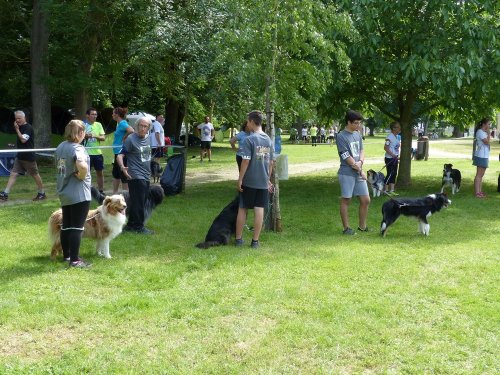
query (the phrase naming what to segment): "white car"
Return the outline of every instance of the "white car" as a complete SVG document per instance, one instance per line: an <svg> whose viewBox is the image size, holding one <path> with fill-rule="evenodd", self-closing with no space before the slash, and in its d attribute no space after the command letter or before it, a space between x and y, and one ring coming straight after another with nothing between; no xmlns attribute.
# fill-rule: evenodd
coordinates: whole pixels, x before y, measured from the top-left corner
<svg viewBox="0 0 500 375"><path fill-rule="evenodd" d="M145 112L137 111L139 112L132 112L128 114L127 113L126 120L128 121L129 125L133 127L136 132L137 130L135 124L140 118L145 117L149 118L152 122L156 120L155 116L152 115Z"/></svg>

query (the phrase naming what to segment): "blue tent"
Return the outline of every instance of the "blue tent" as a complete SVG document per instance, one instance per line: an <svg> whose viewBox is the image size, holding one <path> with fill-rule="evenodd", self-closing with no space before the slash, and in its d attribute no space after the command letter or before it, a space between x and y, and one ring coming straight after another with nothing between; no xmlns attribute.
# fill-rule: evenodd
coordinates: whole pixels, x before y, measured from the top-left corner
<svg viewBox="0 0 500 375"><path fill-rule="evenodd" d="M10 175L10 171L13 167L16 155L16 153L0 153L0 176L8 176Z"/></svg>

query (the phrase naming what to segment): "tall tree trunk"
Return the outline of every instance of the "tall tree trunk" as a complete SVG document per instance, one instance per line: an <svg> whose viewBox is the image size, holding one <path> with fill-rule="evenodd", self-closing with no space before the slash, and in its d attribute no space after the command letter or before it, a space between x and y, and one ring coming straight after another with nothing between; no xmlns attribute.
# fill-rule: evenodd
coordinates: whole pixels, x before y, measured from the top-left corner
<svg viewBox="0 0 500 375"><path fill-rule="evenodd" d="M51 146L50 138L51 134L51 100L48 87L46 81L49 75L48 54L49 31L47 10L43 7L43 0L33 0L33 7L30 56L31 60L31 71L32 119L33 125L36 130L36 147L46 148Z"/></svg>
<svg viewBox="0 0 500 375"><path fill-rule="evenodd" d="M277 30L278 28L274 24L272 35L272 51L271 64L268 75L266 78L266 118L267 126L266 131L271 139L272 147L274 147L275 139L274 112L274 105L276 98L275 72L278 54ZM281 232L282 228L280 208L279 197L279 179L276 173L276 166L274 166L271 176L271 182L274 186L274 192L271 196L271 209L268 215L268 219L265 224L266 229L270 229L276 232ZM273 14L277 14L280 1L274 0L274 10Z"/></svg>
<svg viewBox="0 0 500 375"><path fill-rule="evenodd" d="M404 99L401 99L399 104L400 114L401 136L402 140L400 156L400 162L397 181L398 187L407 187L411 185L411 157L412 135L412 110L417 93L413 91L409 91L406 95Z"/></svg>
<svg viewBox="0 0 500 375"><path fill-rule="evenodd" d="M182 124L185 114L185 104L180 102L176 99L171 97L167 97L165 101L165 123L164 127L166 136L173 137L177 140L179 139Z"/></svg>

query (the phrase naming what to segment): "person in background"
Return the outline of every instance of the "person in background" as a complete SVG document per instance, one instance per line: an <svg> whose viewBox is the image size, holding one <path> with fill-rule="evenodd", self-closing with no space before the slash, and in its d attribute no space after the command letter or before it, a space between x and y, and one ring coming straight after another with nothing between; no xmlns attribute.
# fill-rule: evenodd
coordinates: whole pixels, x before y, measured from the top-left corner
<svg viewBox="0 0 500 375"><path fill-rule="evenodd" d="M127 178L123 174L120 168L117 163L117 155L119 154L123 144L126 139L130 134L134 133L134 130L128 123L125 119L126 118L127 110L121 107L117 107L113 109L112 119L117 122L116 129L114 135L113 144L114 160L112 172L113 178L113 194L117 194L121 181L123 190L128 190ZM127 164L127 160L125 156L123 163L126 167Z"/></svg>
<svg viewBox="0 0 500 375"><path fill-rule="evenodd" d="M319 130L320 134L320 143L326 143L326 130L324 126L322 125Z"/></svg>
<svg viewBox="0 0 500 375"><path fill-rule="evenodd" d="M245 140L251 133L247 125L247 121L245 121L241 126L240 131L234 136L230 139L230 143L233 150L236 151L236 160L238 167L238 171L240 171L241 167L243 153L242 155L242 146ZM238 148L236 148L236 143L238 143Z"/></svg>
<svg viewBox="0 0 500 375"><path fill-rule="evenodd" d="M474 139L474 144L473 165L476 166L476 174L474 180L474 184L475 196L478 198L485 198L486 194L482 190L482 182L484 175L489 163L490 145L490 141L491 139L489 130L491 122L490 118L484 118L475 126Z"/></svg>
<svg viewBox="0 0 500 375"><path fill-rule="evenodd" d="M150 138L152 150L152 156L154 160L159 163L161 159L164 155L165 143L164 128L163 128L165 120L164 116L160 114L156 116L156 120L152 123L152 129L150 133Z"/></svg>
<svg viewBox="0 0 500 375"><path fill-rule="evenodd" d="M316 125L317 124L313 124L310 129L310 133L311 137L312 146L317 146L317 139L318 129Z"/></svg>
<svg viewBox="0 0 500 375"><path fill-rule="evenodd" d="M101 123L96 121L97 115L97 110L94 108L89 108L86 112L86 122L85 120L86 132L84 142L85 147L91 149L87 149L90 159L90 169L94 168L96 172L96 177L98 190L103 194L104 186L104 159L101 148L93 148L99 146L102 141L105 141L105 132Z"/></svg>
<svg viewBox="0 0 500 375"><path fill-rule="evenodd" d="M0 201L8 201L10 190L15 183L18 175L21 174L28 173L34 179L38 189L38 193L33 199L33 201L38 201L46 199L42 180L38 170L34 152L18 152L5 189L0 194ZM17 111L14 113L15 117L15 121L13 125L17 136L17 148L23 150L34 149L34 131L32 126L26 122L26 117L24 111Z"/></svg>
<svg viewBox="0 0 500 375"><path fill-rule="evenodd" d="M129 216L127 224L122 230L142 234L153 234L154 232L145 227L145 221L146 217L144 208L149 194L151 170L150 171L151 153L151 144L148 134L151 127L151 122L147 117L142 117L137 122L137 132L132 134L126 138L122 148L117 156L117 164L127 179L128 183L130 198L130 203L128 207ZM124 164L125 156L127 157L128 166Z"/></svg>
<svg viewBox="0 0 500 375"><path fill-rule="evenodd" d="M207 156L210 163L211 161L211 143L215 135L215 131L208 115L204 118L205 122L197 126L197 130L199 134L201 139L200 162L202 162L205 152Z"/></svg>
<svg viewBox="0 0 500 375"><path fill-rule="evenodd" d="M269 193L274 188L270 181L273 164L273 151L271 139L262 129L263 115L260 111L251 111L247 117L247 126L251 133L242 144L242 162L237 187L240 199L236 225L236 246L243 246L243 241L242 236L244 227L246 220L248 209L254 209L254 227L251 248L259 248L259 238L263 223L264 215L264 210L269 200Z"/></svg>
<svg viewBox="0 0 500 375"><path fill-rule="evenodd" d="M82 268L87 268L92 265L79 257L80 245L85 223L90 206L91 196L91 191L90 158L85 148L81 143L85 139L86 131L84 123L79 120L72 120L65 126L64 141L58 146L55 152L55 156L57 172L57 190L62 209L62 225L60 237L64 260L69 262L69 267Z"/></svg>
<svg viewBox="0 0 500 375"><path fill-rule="evenodd" d="M301 138L304 144L307 143L307 139L308 133L307 125L305 124L303 124L301 131Z"/></svg>
<svg viewBox="0 0 500 375"><path fill-rule="evenodd" d="M385 179L385 192L386 192L392 195L396 195L395 191L394 191L396 179L398 171L398 163L400 152L400 139L399 134L401 130L400 122L395 121L390 124L390 129L391 131L388 135L385 141L384 147L385 153L385 162L387 175Z"/></svg>
<svg viewBox="0 0 500 375"><path fill-rule="evenodd" d="M340 158L340 167L338 171L338 175L341 191L341 197L340 212L343 228L343 234L348 235L355 235L356 233L349 225L348 209L353 195L358 197L360 203L359 208L359 221L358 230L364 232L368 232L367 221L367 217L370 200L366 178L362 168L365 156L363 146L362 137L358 130L359 130L363 118L360 113L349 109L346 114L346 125L345 129L338 133L336 140L338 151Z"/></svg>

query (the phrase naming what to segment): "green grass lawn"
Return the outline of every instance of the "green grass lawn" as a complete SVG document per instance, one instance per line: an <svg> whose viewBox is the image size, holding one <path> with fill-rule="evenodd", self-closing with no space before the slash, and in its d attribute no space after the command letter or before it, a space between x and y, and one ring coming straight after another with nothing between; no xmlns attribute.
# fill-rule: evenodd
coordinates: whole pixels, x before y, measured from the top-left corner
<svg viewBox="0 0 500 375"><path fill-rule="evenodd" d="M194 374L275 373L285 374L392 373L495 374L499 372L499 269L500 197L496 190L499 163L491 161L485 180L486 200L474 199L471 185L475 171L469 159L451 160L463 172L463 186L450 207L430 218L430 237L418 235L416 220L402 217L389 229L386 239L378 235L383 198L373 199L369 212L369 225L374 231L343 238L338 210L339 190L335 169L297 176L280 183L283 233L263 232L259 250L229 246L200 251L193 244L202 241L214 217L236 195L234 180L188 186L186 194L170 197L155 211L148 225L157 232L151 238L125 233L111 243L112 260L96 257L92 240L82 240L81 255L94 264L91 270L68 269L62 262L50 262L46 223L50 213L60 205L53 192L54 180L50 163L41 166L50 199L34 204L15 200L32 197L35 183L29 178L20 178L10 195L14 201L0 206L0 374L113 374L136 373ZM412 188L398 191L405 196L420 196L440 190L443 157L412 163ZM337 161L336 148L284 145L290 163ZM212 164L188 161L191 170L236 168L233 152L225 145L216 145ZM382 157L383 136L366 140L367 157ZM452 144L439 143L443 151L461 152ZM366 165L380 170L381 163L373 158ZM355 223L357 204L351 204L351 220ZM251 232L243 233L248 245ZM188 155L197 155L198 149L191 149Z"/></svg>

